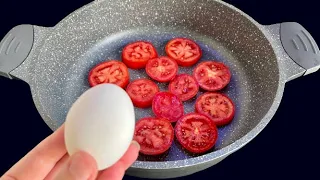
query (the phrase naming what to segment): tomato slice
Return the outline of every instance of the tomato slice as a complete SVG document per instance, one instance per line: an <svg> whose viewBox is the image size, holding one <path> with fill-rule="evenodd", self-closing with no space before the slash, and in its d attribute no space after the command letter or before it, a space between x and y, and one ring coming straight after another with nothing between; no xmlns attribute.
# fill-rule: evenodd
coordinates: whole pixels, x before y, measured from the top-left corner
<svg viewBox="0 0 320 180"><path fill-rule="evenodd" d="M161 57L157 58L149 60L146 66L146 73L153 79L159 82L168 82L172 80L176 75L178 71L178 64L173 60L167 57Z"/></svg>
<svg viewBox="0 0 320 180"><path fill-rule="evenodd" d="M178 65L186 67L191 66L195 64L199 61L202 56L202 52L198 44L191 40L186 38L174 38L168 42L165 48L166 54L173 59L177 61Z"/></svg>
<svg viewBox="0 0 320 180"><path fill-rule="evenodd" d="M184 109L182 101L179 98L179 97L169 92L160 92L156 94L153 99L152 109L156 117L168 119L171 122L175 122L179 119L184 115Z"/></svg>
<svg viewBox="0 0 320 180"><path fill-rule="evenodd" d="M141 147L140 151L142 154L149 155L159 155L167 151L171 146L173 142L174 136L174 131L173 127L169 121L165 119L149 117L145 118L143 118L139 120L136 124L135 129L134 140L138 142L139 143Z"/></svg>
<svg viewBox="0 0 320 180"><path fill-rule="evenodd" d="M198 82L200 87L205 90L210 91L216 91L220 90L224 88L230 83L231 77L231 73L228 67L224 64L220 62L210 61L200 63L193 71L193 76L195 77Z"/></svg>
<svg viewBox="0 0 320 180"><path fill-rule="evenodd" d="M145 68L146 65L148 60L158 57L158 56L157 52L155 48L151 43L143 41L139 41L128 44L127 46L125 46L122 52L122 59L123 61L129 68L134 69L138 69Z"/></svg>
<svg viewBox="0 0 320 180"><path fill-rule="evenodd" d="M89 83L91 87L98 85L98 84L109 83L115 84L123 88L124 88L128 85L129 81L129 74L128 69L125 64L119 61L115 60L108 60L97 65L93 68L91 70L89 73Z"/></svg>
<svg viewBox="0 0 320 180"><path fill-rule="evenodd" d="M178 141L182 146L184 148L189 151L193 153L204 153L211 149L215 144L218 138L218 130L216 126L213 122L213 121L204 115L199 114L195 113L190 113L181 118L177 123L175 127L175 131L176 137Z"/></svg>
<svg viewBox="0 0 320 180"><path fill-rule="evenodd" d="M200 63L194 70L194 76L198 82L200 87L205 90L210 91L217 91L222 89L226 87L229 83L231 79L231 73L228 67L224 64L220 62L208 61L206 62Z"/></svg>
<svg viewBox="0 0 320 180"><path fill-rule="evenodd" d="M159 88L157 85L157 84L150 80L146 79L138 79L132 82L128 85L126 90L132 101L135 106L141 108L146 108L151 106L152 104L153 96L154 98L155 94L159 92Z"/></svg>
<svg viewBox="0 0 320 180"><path fill-rule="evenodd" d="M209 92L200 96L197 100L195 106L196 112L206 115L213 120L214 123L218 126L223 126L228 124L233 120L235 113L235 106L233 102L230 98L225 95L220 93Z"/></svg>
<svg viewBox="0 0 320 180"><path fill-rule="evenodd" d="M169 91L174 94L178 96L182 101L186 101L196 96L199 90L199 86L195 78L194 77L187 74L182 74L177 76L170 82L169 87Z"/></svg>

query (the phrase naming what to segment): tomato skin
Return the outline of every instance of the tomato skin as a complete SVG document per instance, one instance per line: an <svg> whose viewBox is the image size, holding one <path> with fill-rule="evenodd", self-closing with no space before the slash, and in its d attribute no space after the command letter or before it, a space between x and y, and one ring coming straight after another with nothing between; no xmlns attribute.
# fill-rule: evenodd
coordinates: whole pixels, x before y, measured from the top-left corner
<svg viewBox="0 0 320 180"><path fill-rule="evenodd" d="M230 83L231 77L231 73L228 67L224 64L220 62L212 61L207 61L201 63L197 65L193 72L193 76L195 77L201 88L207 91L218 91L223 89Z"/></svg>
<svg viewBox="0 0 320 180"><path fill-rule="evenodd" d="M178 65L175 61L168 57L164 56L162 56L148 61L146 67L146 72L150 78L151 77L154 81L155 80L159 82L168 82L172 80L177 74L178 70Z"/></svg>
<svg viewBox="0 0 320 180"><path fill-rule="evenodd" d="M152 81L148 79L138 79L133 81L128 85L126 90L133 103L136 107L142 108L146 108L151 106L154 95L160 91L158 85Z"/></svg>
<svg viewBox="0 0 320 180"><path fill-rule="evenodd" d="M235 115L235 106L233 102L228 96L221 93L209 92L202 94L196 101L195 106L195 111L200 114L202 114L208 116L218 127L227 125L227 124L231 123ZM209 110L204 108L206 107L204 106L209 107L211 108ZM224 114L223 110L228 112ZM218 105L213 103L218 102ZM211 114L215 112L215 115Z"/></svg>
<svg viewBox="0 0 320 180"><path fill-rule="evenodd" d="M175 128L175 134L178 141L184 149L188 150L189 152L196 153L204 153L208 151L212 148L213 148L217 141L218 137L218 130L216 125L207 116L200 114L194 113L190 113L188 114L187 114L177 121Z"/></svg>
<svg viewBox="0 0 320 180"><path fill-rule="evenodd" d="M153 113L159 118L164 118L170 121L171 122L175 122L179 119L184 115L184 107L182 102L179 98L179 97L169 92L159 92L154 96L152 106Z"/></svg>
<svg viewBox="0 0 320 180"><path fill-rule="evenodd" d="M115 84L121 87L121 88L125 88L129 83L129 77L130 75L127 66L123 63L119 61L115 60L108 60L101 63L100 63L91 69L89 73L88 80L91 87L93 87L97 85L105 83L110 83ZM114 70L111 72L109 71ZM107 78L107 82L106 81Z"/></svg>
<svg viewBox="0 0 320 180"><path fill-rule="evenodd" d="M173 59L177 61L178 65L185 67L189 67L194 65L195 64L201 59L202 55L202 51L198 44L192 40L187 38L174 38L168 42L165 48L165 51L168 56ZM178 51L183 51L184 57L179 57L176 53ZM187 57L184 56L189 56Z"/></svg>
<svg viewBox="0 0 320 180"><path fill-rule="evenodd" d="M140 149L140 153L147 155L158 155L162 154L168 150L169 150L173 142L174 138L174 129L172 125L168 120L160 118L148 117L140 119L136 124L134 137L133 139L139 143L141 148Z"/></svg>
<svg viewBox="0 0 320 180"><path fill-rule="evenodd" d="M169 87L169 91L174 94L178 96L182 101L186 101L191 99L196 96L199 90L199 86L198 83L194 77L187 74L182 74L178 75L170 82Z"/></svg>
<svg viewBox="0 0 320 180"><path fill-rule="evenodd" d="M150 42L142 41L136 41L125 46L122 52L122 60L129 68L134 69L138 69L145 68L146 64L147 64L148 60L158 57L158 54L155 48Z"/></svg>

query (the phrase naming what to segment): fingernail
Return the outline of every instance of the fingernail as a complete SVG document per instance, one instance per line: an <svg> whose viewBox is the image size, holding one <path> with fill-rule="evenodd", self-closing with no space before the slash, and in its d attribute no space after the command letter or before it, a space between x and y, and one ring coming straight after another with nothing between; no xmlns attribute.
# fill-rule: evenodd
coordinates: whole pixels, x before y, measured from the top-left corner
<svg viewBox="0 0 320 180"><path fill-rule="evenodd" d="M133 140L132 143L134 145L140 150L140 146L138 142Z"/></svg>
<svg viewBox="0 0 320 180"><path fill-rule="evenodd" d="M77 153L72 156L72 157L69 168L70 173L73 177L74 179L81 180L86 180L90 178L92 171L91 173L91 168L88 168L88 166L84 160L81 153Z"/></svg>

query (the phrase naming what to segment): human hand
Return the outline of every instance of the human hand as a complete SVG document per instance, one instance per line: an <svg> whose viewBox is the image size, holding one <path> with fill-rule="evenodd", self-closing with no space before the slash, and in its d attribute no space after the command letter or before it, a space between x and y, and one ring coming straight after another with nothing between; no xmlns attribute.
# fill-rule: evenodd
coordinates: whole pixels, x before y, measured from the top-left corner
<svg viewBox="0 0 320 180"><path fill-rule="evenodd" d="M138 157L140 147L139 144L133 141L126 153L118 162L108 169L98 172L95 159L86 152L78 152L70 157L67 153L64 138L64 125L40 143L32 150L4 174L0 179L1 180L121 180L123 177L126 171Z"/></svg>

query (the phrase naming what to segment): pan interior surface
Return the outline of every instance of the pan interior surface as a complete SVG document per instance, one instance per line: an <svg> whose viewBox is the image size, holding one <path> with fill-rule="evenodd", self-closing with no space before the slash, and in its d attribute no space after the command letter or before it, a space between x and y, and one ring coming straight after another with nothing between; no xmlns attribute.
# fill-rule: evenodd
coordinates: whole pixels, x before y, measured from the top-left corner
<svg viewBox="0 0 320 180"><path fill-rule="evenodd" d="M232 74L232 78L229 86L220 92L227 94L234 102L236 107L235 117L232 123L224 127L219 128L219 138L214 148L207 153L222 149L245 135L255 127L268 112L273 103L279 83L279 73L277 61L271 46L261 31L249 20L240 13L222 3L215 1L198 0L190 1L172 1L168 0L160 1L153 0L147 1L130 0L124 1L110 1L106 0L98 3L93 3L77 11L62 21L53 29L52 33L47 39L38 58L39 62L36 68L37 76L36 91L39 95L39 105L44 111L45 120L50 121L58 127L63 123L67 113L73 102L86 90L90 88L88 82L88 74L91 68L101 62L114 59L121 60L121 53L124 46L131 42L139 40L149 41L154 44L160 55L165 55L164 46L169 40L175 37L186 37L194 40L202 47L203 55L200 62L210 60L222 62L229 66ZM179 144L175 141L169 151L161 156L153 157L140 155L138 161L169 161L182 160L199 156L182 150ZM154 116L151 109L143 109L135 108L136 120L148 116ZM144 70L130 70L131 81L138 78L148 78ZM194 99L184 103L186 113L194 111ZM194 66L190 68L179 68L180 73L192 73ZM167 90L167 84L159 84L161 90Z"/></svg>

